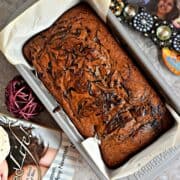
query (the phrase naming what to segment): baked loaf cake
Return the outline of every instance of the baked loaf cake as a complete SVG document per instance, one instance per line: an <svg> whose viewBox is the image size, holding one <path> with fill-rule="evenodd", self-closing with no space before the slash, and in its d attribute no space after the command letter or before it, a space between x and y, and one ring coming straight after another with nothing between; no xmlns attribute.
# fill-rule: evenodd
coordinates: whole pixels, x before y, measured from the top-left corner
<svg viewBox="0 0 180 180"><path fill-rule="evenodd" d="M158 137L172 125L173 121L160 98L148 83L127 54L117 43L101 20L96 15L87 5L83 3L71 9L59 18L51 27L31 38L23 47L23 52L25 57L36 69L41 80L61 105L79 131L85 138L97 135L101 141L100 148L105 162L111 168L119 166L143 148L148 145Z"/></svg>

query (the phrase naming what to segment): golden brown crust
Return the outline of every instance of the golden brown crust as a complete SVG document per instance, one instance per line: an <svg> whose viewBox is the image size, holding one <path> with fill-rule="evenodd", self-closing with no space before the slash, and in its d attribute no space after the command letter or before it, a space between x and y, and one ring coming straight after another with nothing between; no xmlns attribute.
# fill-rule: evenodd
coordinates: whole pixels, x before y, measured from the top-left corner
<svg viewBox="0 0 180 180"><path fill-rule="evenodd" d="M85 137L90 137L97 134L102 143L100 145L102 154L106 164L110 167L114 167L123 163L134 154L150 143L163 132L169 128L172 123L172 120L167 111L164 105L158 96L145 79L122 48L117 43L109 32L105 25L101 21L87 5L81 4L71 9L58 19L51 27L32 38L26 43L23 49L24 54L27 60L33 64L37 71L41 79L52 94L62 106L73 122L81 134Z"/></svg>

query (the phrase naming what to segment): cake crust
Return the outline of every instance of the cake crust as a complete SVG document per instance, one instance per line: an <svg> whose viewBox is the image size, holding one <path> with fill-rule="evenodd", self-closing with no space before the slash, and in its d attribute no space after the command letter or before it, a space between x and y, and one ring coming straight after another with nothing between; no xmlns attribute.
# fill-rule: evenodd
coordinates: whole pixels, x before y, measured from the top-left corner
<svg viewBox="0 0 180 180"><path fill-rule="evenodd" d="M101 142L100 147L104 161L110 167L116 167L122 164L136 153L151 143L164 132L171 127L173 121L164 104L157 94L149 84L124 50L115 40L105 25L86 4L81 4L71 9L65 13L50 27L46 30L36 35L26 42L23 48L24 57L35 67L39 77L51 93L57 100L63 108L81 134L86 138L97 135Z"/></svg>

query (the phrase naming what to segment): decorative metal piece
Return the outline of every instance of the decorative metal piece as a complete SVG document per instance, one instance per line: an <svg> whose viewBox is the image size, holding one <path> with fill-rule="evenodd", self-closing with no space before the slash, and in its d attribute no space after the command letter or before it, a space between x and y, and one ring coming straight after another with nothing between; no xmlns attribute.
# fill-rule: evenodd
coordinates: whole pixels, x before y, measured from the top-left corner
<svg viewBox="0 0 180 180"><path fill-rule="evenodd" d="M120 16L121 15L121 11L120 10L116 10L118 11L115 11L115 16Z"/></svg>
<svg viewBox="0 0 180 180"><path fill-rule="evenodd" d="M143 12L143 11L139 13L134 17L133 22L133 27L138 31L146 33L150 31L153 27L154 21L153 16L146 12Z"/></svg>
<svg viewBox="0 0 180 180"><path fill-rule="evenodd" d="M157 16L153 16L142 8L139 7L133 4L124 3L122 0L112 0L110 7L112 11L118 19L120 21L122 20L133 26L134 29L138 31L143 33L145 37L146 36L150 37L158 46L162 48L166 47L170 49L172 49L179 53L180 53L180 35L177 31L172 24L165 21L160 20Z"/></svg>
<svg viewBox="0 0 180 180"><path fill-rule="evenodd" d="M156 34L159 40L164 41L169 40L171 38L172 32L171 28L169 26L165 25L163 25L159 26L156 30Z"/></svg>
<svg viewBox="0 0 180 180"><path fill-rule="evenodd" d="M175 50L180 53L180 34L178 34L174 37L173 42L173 46L174 50Z"/></svg>
<svg viewBox="0 0 180 180"><path fill-rule="evenodd" d="M173 30L173 26L166 21L157 21L154 25L153 30L152 30L150 35L152 39L158 46L162 48L165 47L171 48L172 46L172 42L173 36L177 33Z"/></svg>
<svg viewBox="0 0 180 180"><path fill-rule="evenodd" d="M112 10L116 17L119 17L121 14L123 10L125 5L122 1L118 1L116 2L112 1L110 5L111 10Z"/></svg>
<svg viewBox="0 0 180 180"><path fill-rule="evenodd" d="M127 19L128 21L131 20L134 16L135 18L135 16L138 12L138 7L134 5L128 4L130 5L126 5L123 12L123 15L126 21Z"/></svg>

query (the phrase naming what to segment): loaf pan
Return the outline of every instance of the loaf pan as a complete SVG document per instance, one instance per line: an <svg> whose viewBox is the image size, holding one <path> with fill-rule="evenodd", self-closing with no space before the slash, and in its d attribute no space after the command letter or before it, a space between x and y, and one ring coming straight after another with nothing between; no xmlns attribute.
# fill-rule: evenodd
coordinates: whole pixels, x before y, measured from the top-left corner
<svg viewBox="0 0 180 180"><path fill-rule="evenodd" d="M83 138L79 133L63 111L60 106L44 86L41 81L37 78L36 73L32 71L24 65L16 65L16 67L19 72L31 87L55 120L58 124L68 136L71 141L75 146L91 167L100 179L109 179L103 175L98 169L96 165L91 159L84 149L81 145ZM172 97L166 85L162 85L163 83L158 78L158 73L154 71L149 63L144 63L147 58L140 48L139 49L132 39L130 39L127 33L125 25L119 23L114 15L109 11L107 18L107 26L111 29L112 33L116 36L117 40L122 39L131 53L132 53L138 64L145 69L148 77L154 81L155 85L162 91L164 96L171 105L179 112L179 105L174 96ZM177 146L161 154L151 161L144 167L139 171L132 175L126 178L130 179L144 179L146 176L146 179L152 179L156 173L161 171L165 164L166 164L170 161L177 155L180 153L180 149ZM28 0L28 3L23 4L23 6L15 12L14 16L12 16L10 20L17 16L19 14L31 4Z"/></svg>

